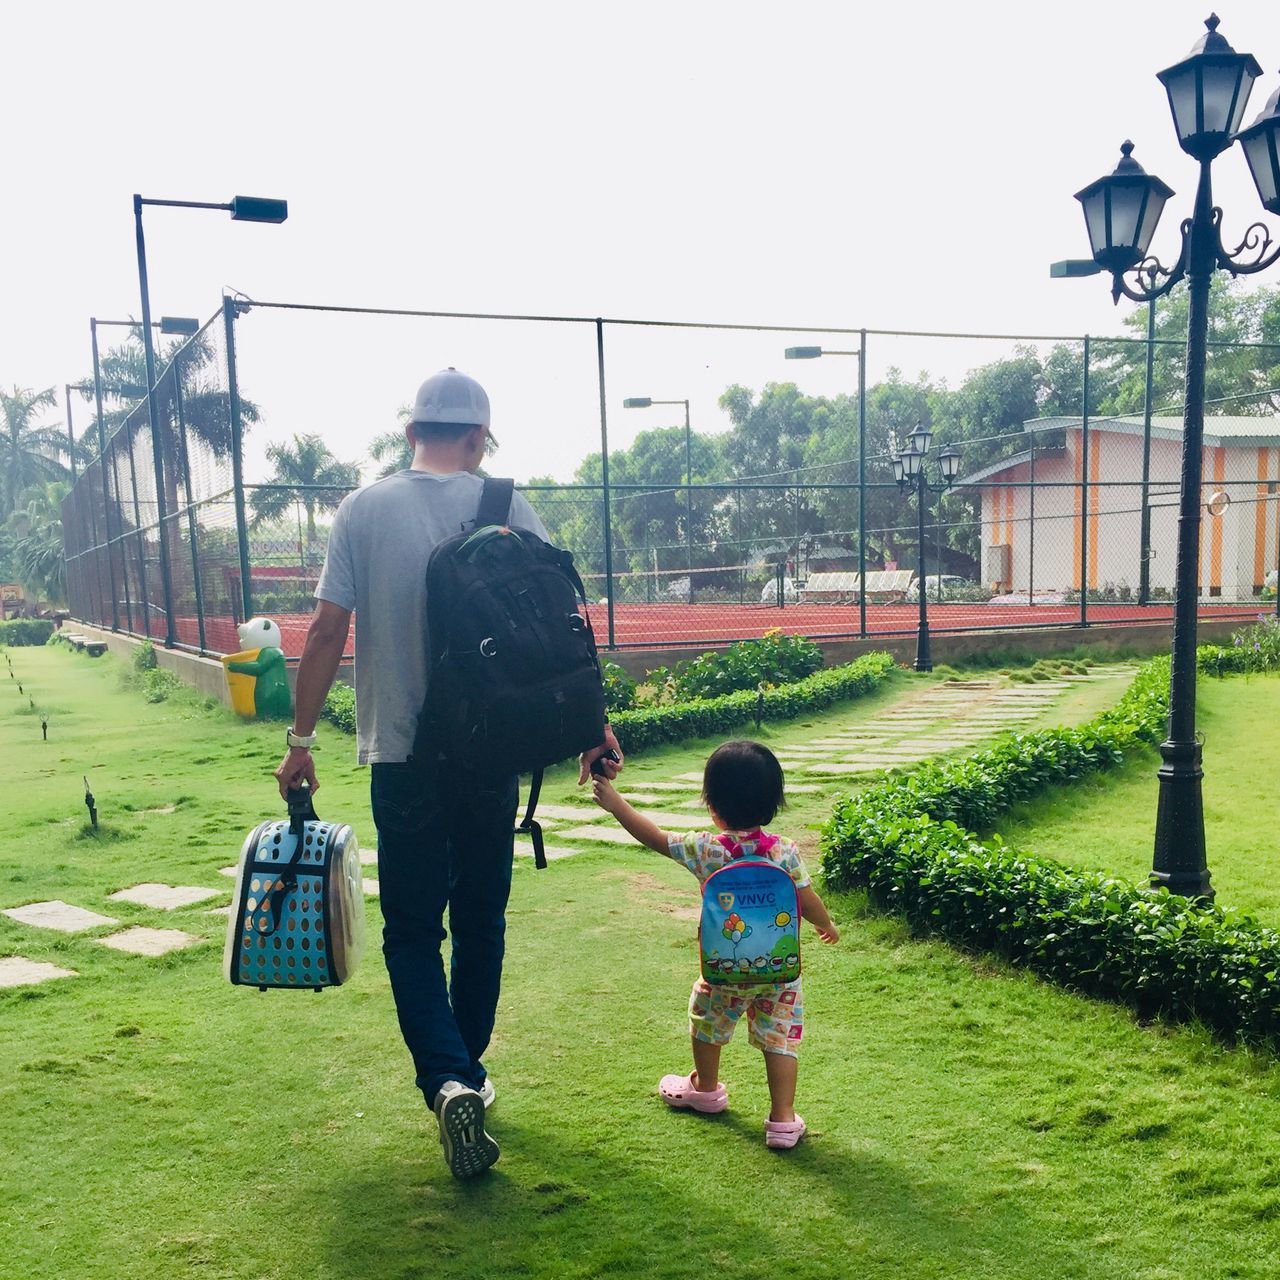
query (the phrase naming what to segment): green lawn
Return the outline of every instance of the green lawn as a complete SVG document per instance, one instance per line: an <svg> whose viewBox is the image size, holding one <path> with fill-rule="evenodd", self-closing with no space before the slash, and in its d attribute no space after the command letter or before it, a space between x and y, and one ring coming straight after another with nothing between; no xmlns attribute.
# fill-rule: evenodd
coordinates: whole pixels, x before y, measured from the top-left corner
<svg viewBox="0 0 1280 1280"><path fill-rule="evenodd" d="M1197 1277L1273 1277L1280 1242L1280 1076L1270 1060L1221 1047L1197 1031L1140 1026L1122 1009L1082 999L939 944L913 942L895 922L865 916L857 899L836 900L840 947L806 948L808 1014L798 1102L811 1136L791 1154L766 1151L760 1133L767 1099L759 1056L737 1043L724 1056L732 1109L717 1119L668 1112L655 1096L661 1073L684 1068L696 884L682 869L636 847L583 853L537 873L523 860L517 868L499 1032L488 1061L500 1095L491 1123L504 1155L488 1179L460 1185L449 1178L414 1086L376 944L377 903L369 903L372 946L350 986L318 995L225 986L219 973L223 922L207 908L228 900L230 883L216 872L234 859L247 828L277 810L268 770L280 755L278 726L246 726L192 698L149 705L120 689L116 665L54 650L11 650L15 668L38 703L53 709L46 745L25 700L0 684L0 908L52 896L142 923L190 930L207 940L159 961L120 956L93 941L0 922L0 950L78 970L80 977L0 993L0 1277L592 1277L1176 1280ZM372 844L364 775L351 762L350 742L329 731L320 760L322 816L350 819ZM224 890L210 903L166 914L104 901L111 890L142 880L206 885ZM881 696L772 733L821 733L911 697L914 678L900 675ZM628 779L694 767L702 748L637 757ZM97 839L84 833L81 774L90 775L105 824ZM798 797L792 823L814 822L827 802ZM1072 693L1079 717L1102 685ZM563 803L572 781L561 773L548 793Z"/></svg>
<svg viewBox="0 0 1280 1280"><path fill-rule="evenodd" d="M1200 676L1197 723L1205 738L1203 791L1209 866L1218 904L1244 909L1271 925L1280 927L1280 826L1277 822L1277 769L1280 764L1280 679L1268 676L1215 678ZM1151 868L1158 789L1159 754L1153 749L1139 752L1121 769L1016 808L996 829L1010 844L1060 861L1111 872L1143 884Z"/></svg>

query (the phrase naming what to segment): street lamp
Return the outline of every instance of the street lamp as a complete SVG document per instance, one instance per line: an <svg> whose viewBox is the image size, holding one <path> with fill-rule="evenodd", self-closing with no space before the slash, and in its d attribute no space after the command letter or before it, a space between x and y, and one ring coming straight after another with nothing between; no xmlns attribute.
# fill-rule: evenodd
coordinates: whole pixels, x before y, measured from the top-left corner
<svg viewBox="0 0 1280 1280"><path fill-rule="evenodd" d="M866 332L862 329L860 347L856 350L827 349L821 346L796 346L785 348L784 357L789 360L814 359L828 355L857 357L858 361L858 489L859 571L858 584L860 633L865 636L867 627L865 582L866 578L866 550L865 546L866 512L865 448L866 438L865 353Z"/></svg>
<svg viewBox="0 0 1280 1280"><path fill-rule="evenodd" d="M1264 207L1279 212L1280 170L1276 146L1280 123L1276 94L1249 128L1240 129L1250 89L1262 70L1252 55L1237 53L1217 30L1219 19L1213 14L1205 22L1207 30L1185 60L1157 74L1167 91L1179 145L1199 163L1200 172L1192 216L1181 224L1181 253L1171 268L1146 254L1160 211L1171 190L1132 160L1132 143L1125 142L1117 171L1079 191L1094 260L1112 276L1112 297L1151 303L1186 277L1189 289L1184 422L1168 738L1162 742L1152 884L1186 896L1213 898L1204 837L1201 754L1195 726L1196 650L1206 352L1210 285L1214 270L1222 269L1235 276L1263 271L1280 259L1280 251L1264 224L1254 222L1234 251L1225 249L1220 232L1222 212L1212 204L1211 162L1239 138Z"/></svg>
<svg viewBox="0 0 1280 1280"><path fill-rule="evenodd" d="M689 603L693 602L693 514L690 401L686 399L663 400L646 397L630 397L623 400L624 409L645 409L655 405L683 405L684 411L686 498L687 509L686 526L686 548L689 590Z"/></svg>
<svg viewBox="0 0 1280 1280"><path fill-rule="evenodd" d="M163 478L163 459L158 427L155 388L156 373L142 215L143 206L155 206L220 210L229 212L233 220L273 223L280 223L287 219L287 201L279 199L237 196L224 203L145 198L135 193L133 197L141 307L141 322L145 359L148 413L156 484L161 577L166 609L165 648L173 648L175 641L172 582L168 548L164 524L166 517Z"/></svg>
<svg viewBox="0 0 1280 1280"><path fill-rule="evenodd" d="M916 657L913 668L919 672L930 672L933 668L931 657L927 613L927 597L925 565L925 519L928 494L946 492L953 486L959 471L960 455L951 448L944 449L938 456L939 482L929 481L925 464L933 433L920 422L908 435L905 447L893 456L893 472L900 491L904 493L915 489L919 516L917 588L919 611Z"/></svg>

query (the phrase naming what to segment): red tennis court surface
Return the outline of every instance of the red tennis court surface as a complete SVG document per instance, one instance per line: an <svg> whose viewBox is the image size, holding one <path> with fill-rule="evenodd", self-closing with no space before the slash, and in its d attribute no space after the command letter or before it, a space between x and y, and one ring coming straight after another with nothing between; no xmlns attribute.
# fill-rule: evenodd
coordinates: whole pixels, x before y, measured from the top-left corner
<svg viewBox="0 0 1280 1280"><path fill-rule="evenodd" d="M727 603L674 603L633 603L614 606L613 645L628 648L690 647L758 637L773 628L818 639L859 637L858 605L790 604L783 608ZM928 605L930 632L939 633L1080 625L1080 604L1001 605L945 603ZM1172 621L1171 603L1148 606L1121 603L1089 604L1087 611L1088 624L1108 627ZM915 635L918 616L917 604L868 604L867 635ZM216 653L235 652L239 647L235 624L228 618L206 618L205 650ZM309 622L309 614L274 615L282 633L284 651L289 659L300 656ZM1266 606L1233 603L1220 605L1201 604L1200 619L1251 621ZM180 644L199 647L198 625L194 616L175 619ZM592 621L600 645L609 643L608 611L604 604L592 607ZM153 616L151 630L158 639L164 636L163 622Z"/></svg>

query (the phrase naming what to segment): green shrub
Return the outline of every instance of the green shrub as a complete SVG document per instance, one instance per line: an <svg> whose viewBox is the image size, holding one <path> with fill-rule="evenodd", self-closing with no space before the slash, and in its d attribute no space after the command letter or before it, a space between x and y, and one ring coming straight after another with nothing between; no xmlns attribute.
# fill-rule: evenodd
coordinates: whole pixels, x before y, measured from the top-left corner
<svg viewBox="0 0 1280 1280"><path fill-rule="evenodd" d="M1015 853L996 838L983 842L971 830L988 828L1012 804L1051 784L1069 782L1117 763L1134 743L1159 741L1166 726L1170 660L1161 657L1146 665L1118 705L1085 727L1006 736L992 749L965 759L938 763L839 802L823 833L824 868L831 884L864 888L877 906L900 913L921 933L936 933L963 947L997 953L1077 990L1126 1001L1145 1013L1197 1018L1227 1036L1280 1048L1280 934L1243 915L1106 876Z"/></svg>
<svg viewBox="0 0 1280 1280"><path fill-rule="evenodd" d="M804 637L787 635L774 628L760 638L736 642L722 650L708 651L691 660L678 663L671 669L661 668L649 673L648 682L658 685L670 684L674 701L681 702L719 697L737 691L758 689L761 685L779 685L800 680L821 669L823 662L821 650L817 644Z"/></svg>
<svg viewBox="0 0 1280 1280"><path fill-rule="evenodd" d="M172 671L162 668L140 670L136 677L136 687L141 691L147 703L159 703L178 693L186 691L190 688Z"/></svg>
<svg viewBox="0 0 1280 1280"><path fill-rule="evenodd" d="M606 710L611 714L631 709L636 703L637 684L620 665L606 660L601 663Z"/></svg>
<svg viewBox="0 0 1280 1280"><path fill-rule="evenodd" d="M158 669L158 661L153 642L149 639L144 639L133 653L132 662L134 671L138 673L144 673Z"/></svg>
<svg viewBox="0 0 1280 1280"><path fill-rule="evenodd" d="M0 646L19 647L39 646L47 643L54 631L53 621L46 619L16 618L0 621Z"/></svg>
<svg viewBox="0 0 1280 1280"><path fill-rule="evenodd" d="M712 698L622 712L610 718L624 752L632 753L660 744L726 733L752 721L760 708L762 720L775 721L790 719L871 692L894 667L893 657L885 653L870 653L844 666L824 670L798 681L761 691L743 690Z"/></svg>
<svg viewBox="0 0 1280 1280"><path fill-rule="evenodd" d="M1229 673L1262 673L1280 670L1280 619L1270 615L1259 615L1259 623L1233 633L1231 646L1203 645L1197 649L1198 666L1202 670L1219 676Z"/></svg>
<svg viewBox="0 0 1280 1280"><path fill-rule="evenodd" d="M355 697L354 688L344 683L335 683L327 694L320 716L347 733L356 733Z"/></svg>

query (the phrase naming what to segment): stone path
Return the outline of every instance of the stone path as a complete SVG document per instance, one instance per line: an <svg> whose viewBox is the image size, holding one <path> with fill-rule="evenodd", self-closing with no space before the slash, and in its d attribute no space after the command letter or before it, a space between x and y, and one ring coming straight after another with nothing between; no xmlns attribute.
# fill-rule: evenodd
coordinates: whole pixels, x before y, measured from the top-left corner
<svg viewBox="0 0 1280 1280"><path fill-rule="evenodd" d="M1014 683L1000 676L936 684L920 694L846 730L825 730L823 736L806 738L799 729L773 746L787 773L787 791L811 794L893 770L910 768L932 757L971 748L1003 732L1025 727L1079 684L1096 681L1126 682L1137 669L1129 664L1119 664L1097 669L1086 676L1071 676L1030 684ZM641 811L669 831L706 826L706 814L669 811L669 807L688 803L699 792L703 773L691 771L664 779L638 778L622 794L634 804L658 807ZM540 805L538 812L558 821L580 821L556 831L557 839L599 845L634 844L631 837L603 813L584 806Z"/></svg>

